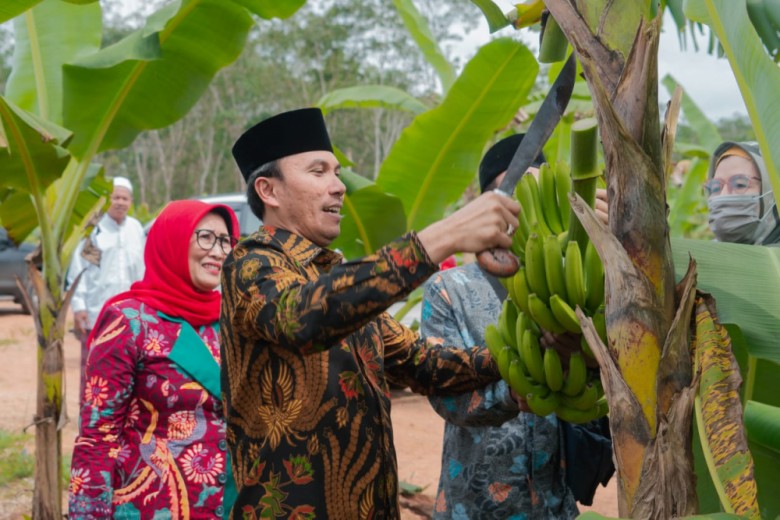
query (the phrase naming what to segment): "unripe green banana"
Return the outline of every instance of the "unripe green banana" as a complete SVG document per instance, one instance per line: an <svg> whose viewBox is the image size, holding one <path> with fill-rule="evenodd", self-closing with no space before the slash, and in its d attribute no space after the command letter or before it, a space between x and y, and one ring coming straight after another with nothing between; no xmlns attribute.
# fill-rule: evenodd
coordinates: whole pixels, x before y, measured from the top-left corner
<svg viewBox="0 0 780 520"><path fill-rule="evenodd" d="M515 233L516 236L524 255L524 247L531 233L531 229L532 227L525 209L523 207L518 215L518 219L519 223L517 231Z"/></svg>
<svg viewBox="0 0 780 520"><path fill-rule="evenodd" d="M519 342L521 341L522 335L519 335L520 330L524 331L529 328L536 337L540 336L541 332L537 324L534 322L529 313L523 312L518 314L518 327L517 329L518 333L517 337Z"/></svg>
<svg viewBox="0 0 780 520"><path fill-rule="evenodd" d="M505 381L509 381L509 368L511 360L517 355L515 351L512 347L508 346L503 346L496 361L500 375Z"/></svg>
<svg viewBox="0 0 780 520"><path fill-rule="evenodd" d="M564 383L563 374L563 370L560 356L557 351L551 348L547 348L544 353L543 362L547 386L554 391L560 391Z"/></svg>
<svg viewBox="0 0 780 520"><path fill-rule="evenodd" d="M521 311L518 314L515 326L515 337L517 338L518 348L518 352L522 359L522 341L525 331L528 327L529 320L525 312Z"/></svg>
<svg viewBox="0 0 780 520"><path fill-rule="evenodd" d="M568 230L570 218L570 202L568 196L572 189L572 181L570 175L570 169L568 164L563 161L557 161L555 167L555 176L558 205L559 214L565 229Z"/></svg>
<svg viewBox="0 0 780 520"><path fill-rule="evenodd" d="M564 274L563 255L556 235L548 235L544 240L544 248L545 276L551 296L556 294L565 300L567 299Z"/></svg>
<svg viewBox="0 0 780 520"><path fill-rule="evenodd" d="M549 304L551 311L557 322L561 324L567 331L575 333L580 333L582 332L580 324L575 312L567 302L557 295L553 295L550 299Z"/></svg>
<svg viewBox="0 0 780 520"><path fill-rule="evenodd" d="M527 285L532 293L534 293L545 302L549 299L550 293L547 284L545 270L544 248L543 241L540 235L536 233L532 233L526 245L525 268Z"/></svg>
<svg viewBox="0 0 780 520"><path fill-rule="evenodd" d="M541 417L545 417L556 411L559 406L558 392L551 392L546 396L531 393L526 396L526 402L533 413Z"/></svg>
<svg viewBox="0 0 780 520"><path fill-rule="evenodd" d="M523 364L534 381L542 385L546 385L543 360L539 343L538 338L534 335L530 329L525 329L521 344L521 357Z"/></svg>
<svg viewBox="0 0 780 520"><path fill-rule="evenodd" d="M568 231L565 231L557 235L558 242L562 252L566 250L564 249L566 248L569 241L568 236Z"/></svg>
<svg viewBox="0 0 780 520"><path fill-rule="evenodd" d="M586 292L582 256L580 249L577 242L571 241L566 244L564 263L564 279L567 291L568 301L572 308L576 308L576 306L584 307L586 299Z"/></svg>
<svg viewBox="0 0 780 520"><path fill-rule="evenodd" d="M600 400L594 406L587 410L581 410L569 407L561 403L556 410L556 415L560 419L573 424L583 424L600 418L607 414L608 408L606 404L606 400L604 400L602 405Z"/></svg>
<svg viewBox="0 0 780 520"><path fill-rule="evenodd" d="M592 351L590 346L587 341L584 335L580 337L580 345L581 349L585 356L586 356L590 359L595 359L595 356Z"/></svg>
<svg viewBox="0 0 780 520"><path fill-rule="evenodd" d="M520 396L525 397L529 394L545 395L549 390L545 387L534 382L525 374L525 370L521 358L511 360L509 368L509 386Z"/></svg>
<svg viewBox="0 0 780 520"><path fill-rule="evenodd" d="M568 370L564 384L561 390L563 394L573 397L579 395L584 389L587 379L587 369L583 355L579 352L575 352L570 355Z"/></svg>
<svg viewBox="0 0 780 520"><path fill-rule="evenodd" d="M576 396L569 396L565 394L560 394L560 403L567 407L585 411L593 408L598 400L603 394L600 393L600 384L597 384L597 381L592 381L586 385L580 394Z"/></svg>
<svg viewBox="0 0 780 520"><path fill-rule="evenodd" d="M593 244L589 241L586 247L584 261L586 292L586 307L591 313L604 303L605 286L604 271L603 265L599 256Z"/></svg>
<svg viewBox="0 0 780 520"><path fill-rule="evenodd" d="M537 225L537 215L535 207L535 199L532 195L528 182L523 180L528 175L521 177L521 178L516 187L515 192L516 197L521 206L521 211L524 215L529 228L529 233L532 232Z"/></svg>
<svg viewBox="0 0 780 520"><path fill-rule="evenodd" d="M558 205L555 184L555 173L552 169L549 164L545 163L539 167L539 184L541 203L541 207L547 223L551 231L556 235L564 231L564 227L561 221L558 209Z"/></svg>
<svg viewBox="0 0 780 520"><path fill-rule="evenodd" d="M513 279L514 275L507 277L499 277L503 286L506 288L509 299L517 306L517 296L515 288L514 280Z"/></svg>
<svg viewBox="0 0 780 520"><path fill-rule="evenodd" d="M542 328L553 333L561 333L566 332L566 328L561 325L555 318L550 309L534 292L528 296L528 302L529 312L534 321Z"/></svg>
<svg viewBox="0 0 780 520"><path fill-rule="evenodd" d="M512 278L513 289L517 299L513 300L519 309L526 313L528 313L527 299L530 292L527 282L526 275L526 269L522 265Z"/></svg>
<svg viewBox="0 0 780 520"><path fill-rule="evenodd" d="M515 331L517 316L517 309L514 304L510 300L506 299L503 303L501 312L498 323L501 336L505 343L516 350L517 348L517 340L515 336Z"/></svg>
<svg viewBox="0 0 780 520"><path fill-rule="evenodd" d="M490 324L485 328L484 337L486 346L493 359L497 362L500 353L504 346L504 343L496 324Z"/></svg>
<svg viewBox="0 0 780 520"><path fill-rule="evenodd" d="M521 181L527 182L529 191L532 197L533 197L537 228L542 235L545 236L553 233L547 222L542 204L541 195L538 183L535 176L531 174L527 174L522 177Z"/></svg>
<svg viewBox="0 0 780 520"><path fill-rule="evenodd" d="M604 311L603 305L596 310L591 317L595 328L600 338L605 345L607 345L607 329Z"/></svg>

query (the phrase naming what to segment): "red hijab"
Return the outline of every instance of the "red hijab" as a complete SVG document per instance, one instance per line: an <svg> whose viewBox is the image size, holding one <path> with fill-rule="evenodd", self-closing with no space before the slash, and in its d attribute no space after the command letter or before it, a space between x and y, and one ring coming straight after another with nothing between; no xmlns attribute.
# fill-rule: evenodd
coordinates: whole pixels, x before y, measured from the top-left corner
<svg viewBox="0 0 780 520"><path fill-rule="evenodd" d="M225 220L229 233L235 237L239 237L239 226L236 216L230 207L220 204L209 204L195 200L180 200L168 203L156 219L147 236L144 254L145 264L145 274L142 280L134 283L129 290L110 298L104 305L104 309L112 303L124 299L132 298L137 299L170 316L182 318L194 327L209 324L218 320L220 309L220 292L216 290L205 292L196 289L192 282L189 266L189 252L190 242L197 224L207 213L216 213Z"/></svg>

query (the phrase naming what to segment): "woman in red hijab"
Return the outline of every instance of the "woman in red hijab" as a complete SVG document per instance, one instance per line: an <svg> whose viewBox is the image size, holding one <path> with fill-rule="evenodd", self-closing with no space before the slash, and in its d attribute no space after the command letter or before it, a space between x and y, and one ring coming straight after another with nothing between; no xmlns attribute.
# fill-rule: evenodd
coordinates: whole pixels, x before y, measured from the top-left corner
<svg viewBox="0 0 780 520"><path fill-rule="evenodd" d="M72 462L69 495L69 518L219 518L228 510L234 493L226 448L220 384L219 314L220 300L219 285L222 264L239 237L238 221L230 207L191 200L172 202L165 207L150 230L145 246L145 277L127 290L105 303L89 341L89 355L86 367L87 382Z"/></svg>

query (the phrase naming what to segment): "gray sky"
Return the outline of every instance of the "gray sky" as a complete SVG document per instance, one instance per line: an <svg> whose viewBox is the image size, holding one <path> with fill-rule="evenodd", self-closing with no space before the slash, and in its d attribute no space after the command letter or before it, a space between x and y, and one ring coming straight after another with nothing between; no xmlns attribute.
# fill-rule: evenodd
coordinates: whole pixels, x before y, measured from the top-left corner
<svg viewBox="0 0 780 520"><path fill-rule="evenodd" d="M670 73L686 91L691 98L705 113L713 121L739 113L743 115L748 115L745 106L727 59L708 55L704 49L694 53L690 38L687 51L681 51L671 17L667 16L664 24L666 28L662 34L659 52L659 80ZM484 44L492 38L505 36L514 37L518 35L535 53L538 48L538 33L531 33L526 30L514 31L510 28L505 28L491 36L483 17L480 22L480 27L468 34L462 43L452 49L455 54L466 58L474 55L478 46ZM670 94L663 85L659 85L659 102L664 104L670 99ZM511 9L504 0L494 0L503 9ZM706 40L699 36L699 44L706 47Z"/></svg>

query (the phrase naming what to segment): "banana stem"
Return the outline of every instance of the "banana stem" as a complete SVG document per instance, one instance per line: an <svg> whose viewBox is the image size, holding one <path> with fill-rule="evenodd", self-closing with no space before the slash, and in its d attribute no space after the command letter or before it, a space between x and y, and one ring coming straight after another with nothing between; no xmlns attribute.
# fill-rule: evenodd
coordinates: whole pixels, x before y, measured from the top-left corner
<svg viewBox="0 0 780 520"><path fill-rule="evenodd" d="M552 15L548 14L545 18L540 44L539 59L539 63L551 63L563 61L567 56L568 41L562 30Z"/></svg>
<svg viewBox="0 0 780 520"><path fill-rule="evenodd" d="M598 131L597 121L593 118L586 118L573 123L571 129L571 166L572 188L591 208L595 206L597 181L601 173L598 164ZM569 240L576 240L583 255L589 239L578 218L571 211L569 229Z"/></svg>

